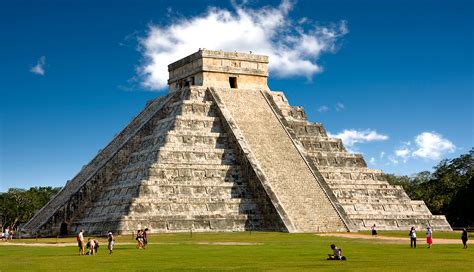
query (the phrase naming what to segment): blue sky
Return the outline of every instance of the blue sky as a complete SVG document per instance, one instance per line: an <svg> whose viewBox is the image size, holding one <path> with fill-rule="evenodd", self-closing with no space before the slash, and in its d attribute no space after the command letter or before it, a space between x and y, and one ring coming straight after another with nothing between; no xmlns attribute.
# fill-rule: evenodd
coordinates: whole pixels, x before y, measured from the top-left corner
<svg viewBox="0 0 474 272"><path fill-rule="evenodd" d="M469 151L474 139L473 109L474 73L473 39L474 33L473 1L301 1L295 2L265 1L228 2L224 1L174 1L24 1L1 2L0 10L0 192L12 187L63 186L142 109L147 101L165 93L167 89L159 89L164 75L155 67L168 65L166 58L149 59L146 53L159 51L166 56L184 56L208 45L248 50L269 54L273 63L269 85L272 90L284 90L291 104L304 106L310 120L322 122L330 133L344 138L350 151L363 153L371 168L381 169L389 173L410 174L430 169L444 158L452 158ZM155 47L163 42L180 43L167 48ZM168 34L181 34L180 40L169 39ZM229 17L211 20L215 14ZM192 35L209 37L202 41ZM259 35L263 23L268 27ZM153 31L161 34L154 38Z"/></svg>

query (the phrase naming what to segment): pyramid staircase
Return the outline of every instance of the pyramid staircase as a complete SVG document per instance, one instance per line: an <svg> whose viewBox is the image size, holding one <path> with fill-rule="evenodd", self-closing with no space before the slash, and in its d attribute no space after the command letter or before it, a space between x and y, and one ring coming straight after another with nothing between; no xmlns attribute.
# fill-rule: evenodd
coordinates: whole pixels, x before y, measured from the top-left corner
<svg viewBox="0 0 474 272"><path fill-rule="evenodd" d="M282 92L270 92L269 96L287 127L300 143L304 152L311 162L315 172L319 172L324 181L328 185L351 222L357 230L368 230L374 223L380 230L408 230L412 225L422 229L428 224L438 230L452 230L444 215L432 215L423 201L411 200L401 186L388 184L381 170L369 170L361 154L352 154L346 151L341 140L329 137L322 124L309 122L302 107L294 107L289 105L287 100Z"/></svg>
<svg viewBox="0 0 474 272"><path fill-rule="evenodd" d="M61 224L66 224L69 231L75 232L84 227L88 233L104 233L110 230L124 233L128 233L140 228L148 227L160 232L199 231L234 231L250 229L261 230L286 231L274 208L233 139L223 128L215 107L215 102L211 101L205 88L199 87L192 87L168 94L162 98L152 101L112 143L103 150L39 212L23 227L27 233L46 234L58 232Z"/></svg>

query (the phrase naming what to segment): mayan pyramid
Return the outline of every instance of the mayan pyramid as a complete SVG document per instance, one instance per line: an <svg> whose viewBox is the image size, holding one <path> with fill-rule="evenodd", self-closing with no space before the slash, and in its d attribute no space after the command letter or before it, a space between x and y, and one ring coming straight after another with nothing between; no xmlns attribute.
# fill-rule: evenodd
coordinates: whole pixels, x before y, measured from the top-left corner
<svg viewBox="0 0 474 272"><path fill-rule="evenodd" d="M82 227L89 233L102 234L109 230L120 233L129 233L137 229L147 227L156 232L203 231L232 231L255 230L297 232L322 232L367 230L375 223L379 229L406 230L412 225L420 227L430 224L436 230L451 230L444 216L431 214L424 202L411 200L400 186L389 186L381 171L368 169L362 155L348 153L339 139L329 138L322 124L309 122L303 108L290 106L283 92L272 92L267 85L268 56L207 50L200 50L195 53L169 65L169 93L149 102L141 113L122 131L23 227L23 231L32 235L51 235L75 232Z"/></svg>

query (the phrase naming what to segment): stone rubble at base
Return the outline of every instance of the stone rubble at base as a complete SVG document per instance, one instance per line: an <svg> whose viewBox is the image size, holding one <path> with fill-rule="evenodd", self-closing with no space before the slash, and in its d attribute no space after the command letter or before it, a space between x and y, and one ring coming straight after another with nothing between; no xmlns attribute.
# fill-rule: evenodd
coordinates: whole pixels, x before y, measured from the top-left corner
<svg viewBox="0 0 474 272"><path fill-rule="evenodd" d="M308 122L303 108L290 106L283 92L270 91L267 85L268 56L207 50L201 50L170 65L170 93L148 103L144 110L119 134L22 228L25 233L31 235L55 235L66 230L76 232L83 227L88 233L103 234L109 231L127 233L147 227L156 232L205 231L234 231L255 230L301 232L324 232L368 230L375 223L379 230L407 230L410 226L423 227L429 224L436 230L452 230L444 216L431 214L424 202L411 200L400 186L389 185L381 171L368 169L362 155L348 153L339 139L329 138L321 123Z"/></svg>

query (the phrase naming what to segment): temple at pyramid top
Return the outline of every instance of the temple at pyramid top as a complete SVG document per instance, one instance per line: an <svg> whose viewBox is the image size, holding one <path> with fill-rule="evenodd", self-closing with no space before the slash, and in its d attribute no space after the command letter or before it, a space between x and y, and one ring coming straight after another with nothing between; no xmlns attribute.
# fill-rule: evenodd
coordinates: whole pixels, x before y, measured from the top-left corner
<svg viewBox="0 0 474 272"><path fill-rule="evenodd" d="M169 76L168 83L171 91L175 91L191 85L197 86L231 88L256 89L263 89L268 90L267 82L268 72L268 56L245 53L229 52L201 49L199 51L175 62L168 66Z"/></svg>

